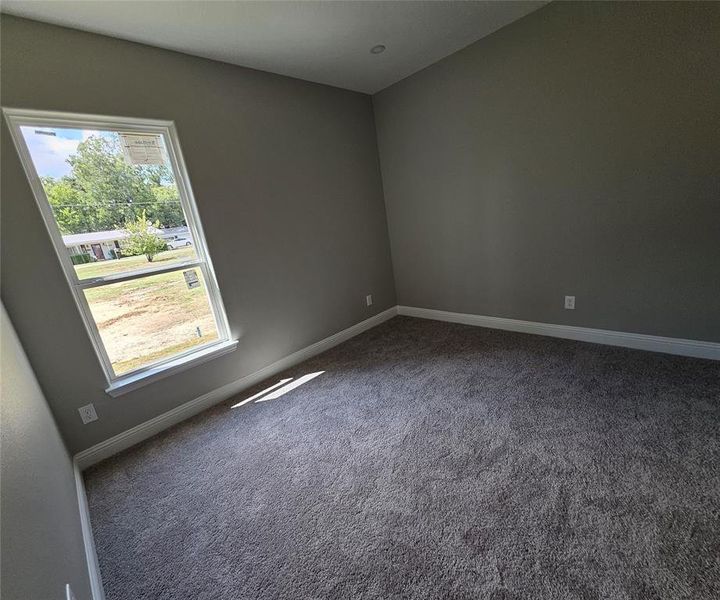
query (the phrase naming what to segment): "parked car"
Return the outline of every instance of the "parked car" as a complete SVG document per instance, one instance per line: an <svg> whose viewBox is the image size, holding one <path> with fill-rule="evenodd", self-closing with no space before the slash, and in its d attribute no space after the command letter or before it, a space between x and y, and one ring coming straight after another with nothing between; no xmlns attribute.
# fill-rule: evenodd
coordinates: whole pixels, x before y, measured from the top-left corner
<svg viewBox="0 0 720 600"><path fill-rule="evenodd" d="M167 241L167 246L169 250L176 249L189 246L192 246L192 241L190 238L177 236Z"/></svg>

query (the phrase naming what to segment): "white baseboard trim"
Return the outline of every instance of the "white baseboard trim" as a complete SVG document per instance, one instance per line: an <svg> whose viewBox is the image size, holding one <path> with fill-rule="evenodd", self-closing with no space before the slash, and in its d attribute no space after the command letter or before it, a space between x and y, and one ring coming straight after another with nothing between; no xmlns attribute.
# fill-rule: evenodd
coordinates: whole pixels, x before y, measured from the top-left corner
<svg viewBox="0 0 720 600"><path fill-rule="evenodd" d="M239 393L263 380L331 348L391 318L397 314L408 316L575 340L707 359L720 360L720 343L647 335L563 325L534 322L405 306L395 306L273 363L255 372L207 393L176 408L74 455L80 471L158 433L163 430Z"/></svg>
<svg viewBox="0 0 720 600"><path fill-rule="evenodd" d="M105 596L96 553L84 483L81 471L77 461L73 459L73 466L80 517L82 534L91 589L91 596L92 600L105 600Z"/></svg>
<svg viewBox="0 0 720 600"><path fill-rule="evenodd" d="M471 325L582 341L692 357L720 360L720 343L657 336L581 327L525 321L513 319L452 312L405 306L398 306L398 314L413 317Z"/></svg>
<svg viewBox="0 0 720 600"><path fill-rule="evenodd" d="M84 470L90 466L154 435L200 412L233 396L273 375L302 362L392 318L397 314L397 306L393 307L281 359L257 371L209 392L180 406L76 454L74 458L80 470Z"/></svg>

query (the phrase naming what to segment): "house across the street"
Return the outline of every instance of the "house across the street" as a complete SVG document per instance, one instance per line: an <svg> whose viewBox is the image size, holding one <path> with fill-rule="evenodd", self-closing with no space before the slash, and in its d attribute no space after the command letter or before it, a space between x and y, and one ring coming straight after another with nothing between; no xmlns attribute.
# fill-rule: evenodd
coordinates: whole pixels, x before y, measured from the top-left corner
<svg viewBox="0 0 720 600"><path fill-rule="evenodd" d="M75 234L63 235L63 241L71 256L78 255L88 255L97 260L105 260L118 258L120 254L120 241L128 236L127 232L123 230L108 230L103 231Z"/></svg>
<svg viewBox="0 0 720 600"><path fill-rule="evenodd" d="M121 241L128 236L127 231L120 229L63 235L63 241L71 257L77 255L81 256L86 255L90 256L92 260L107 260L121 258ZM174 240L180 238L189 238L188 227L183 226L164 229L152 229L170 244Z"/></svg>

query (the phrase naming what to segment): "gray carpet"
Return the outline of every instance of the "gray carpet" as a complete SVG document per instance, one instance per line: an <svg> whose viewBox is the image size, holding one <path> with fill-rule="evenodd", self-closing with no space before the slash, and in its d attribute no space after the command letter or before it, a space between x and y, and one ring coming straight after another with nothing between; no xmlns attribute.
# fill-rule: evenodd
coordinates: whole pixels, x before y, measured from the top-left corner
<svg viewBox="0 0 720 600"><path fill-rule="evenodd" d="M548 338L398 317L87 471L86 485L107 600L370 599L720 599L720 367L719 363ZM229 408L282 378L320 371L326 372L276 399Z"/></svg>

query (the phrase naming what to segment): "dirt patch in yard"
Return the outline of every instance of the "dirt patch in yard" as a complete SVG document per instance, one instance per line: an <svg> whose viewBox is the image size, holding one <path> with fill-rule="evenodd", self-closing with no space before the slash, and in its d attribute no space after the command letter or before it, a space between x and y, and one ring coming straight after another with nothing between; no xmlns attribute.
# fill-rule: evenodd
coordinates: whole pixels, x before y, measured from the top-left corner
<svg viewBox="0 0 720 600"><path fill-rule="evenodd" d="M172 272L86 290L86 296L116 374L121 374L150 363L169 357L196 346L201 346L217 339L217 329L204 285L193 289L187 287L182 271Z"/></svg>

